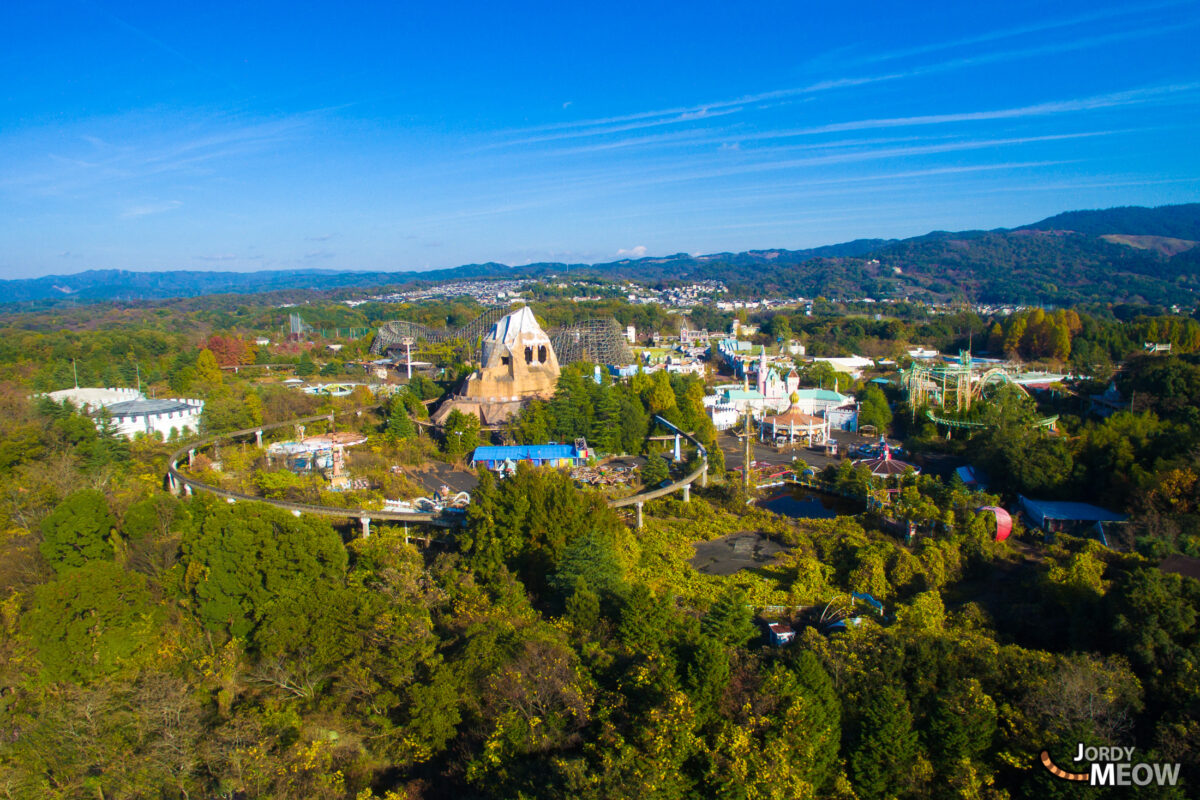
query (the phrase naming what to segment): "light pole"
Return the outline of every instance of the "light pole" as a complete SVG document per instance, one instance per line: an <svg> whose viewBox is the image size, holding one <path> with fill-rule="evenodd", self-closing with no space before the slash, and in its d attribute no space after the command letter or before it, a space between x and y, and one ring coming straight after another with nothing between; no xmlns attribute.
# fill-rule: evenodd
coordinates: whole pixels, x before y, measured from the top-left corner
<svg viewBox="0 0 1200 800"><path fill-rule="evenodd" d="M401 339L401 343L405 345L406 349L406 376L409 381L411 381L411 346L415 340L411 337L405 337Z"/></svg>

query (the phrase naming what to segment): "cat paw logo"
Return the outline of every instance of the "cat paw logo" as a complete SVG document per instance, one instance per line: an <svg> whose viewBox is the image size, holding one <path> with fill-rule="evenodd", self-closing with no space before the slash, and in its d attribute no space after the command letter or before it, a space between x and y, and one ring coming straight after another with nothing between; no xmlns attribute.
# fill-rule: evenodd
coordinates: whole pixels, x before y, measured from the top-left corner
<svg viewBox="0 0 1200 800"><path fill-rule="evenodd" d="M1081 772L1066 770L1056 765L1047 750L1040 751L1040 761L1045 769L1059 779L1092 786L1130 786L1143 787L1151 785L1175 786L1179 778L1180 764L1137 762L1132 761L1135 747L1086 747L1079 742L1074 761L1087 767L1087 771Z"/></svg>

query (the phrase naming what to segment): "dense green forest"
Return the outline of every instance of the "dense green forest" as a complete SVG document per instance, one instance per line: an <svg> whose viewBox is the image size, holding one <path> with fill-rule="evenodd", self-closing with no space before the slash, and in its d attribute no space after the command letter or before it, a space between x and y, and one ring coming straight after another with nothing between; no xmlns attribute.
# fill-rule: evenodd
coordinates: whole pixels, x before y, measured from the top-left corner
<svg viewBox="0 0 1200 800"><path fill-rule="evenodd" d="M1033 401L998 397L978 414L989 426L976 435L947 440L890 388L855 386L879 425L902 437L916 456L969 457L998 478L989 495L934 477L908 475L886 486L845 461L819 478L843 493L892 493L889 508L826 520L792 520L749 505L733 479L647 505L644 529L556 470L524 468L503 481L482 473L461 529L432 532L429 545L409 544L402 525L375 524L372 535L261 504L172 497L162 485L170 443L142 436L132 441L34 393L79 384L126 385L205 398L204 428L212 433L361 405L374 397L311 398L234 364L289 363L297 374L349 376L370 345L367 338L253 345L256 336L276 332L289 311L258 299L225 296L136 307L117 305L5 316L0 333L0 791L13 798L740 798L964 798L1127 797L1054 779L1036 760L1044 747L1064 766L1079 743L1137 747L1136 760L1183 763L1182 786L1157 789L1154 797L1191 797L1200 778L1200 582L1161 569L1164 556L1200 555L1200 334L1195 320L1151 309L1099 306L989 318L901 304L876 320L873 307L828 303L760 318L764 346L786 333L819 353L900 354L911 345L994 349L1053 366L1105 371L1101 382ZM700 380L657 373L617 384L583 366L565 369L553 399L529 408L504 432L519 442L583 436L614 451L645 452L649 413L660 414L713 443ZM1035 489L1045 496L1102 501L1132 514L1126 543L1061 536L1051 544L1026 529L997 544L981 507ZM384 452L446 462L464 455L459 436L432 438L413 422L458 373L460 353L447 347L448 381L420 380L353 424L370 437L369 469L390 475ZM300 310L315 328L365 328L402 315L433 325L460 325L479 313L469 302L411 306L311 304ZM692 567L693 544L753 532L785 548L774 561L725 576ZM669 333L678 320L613 301L577 305L548 295L534 310L549 325L604 311ZM1086 417L1086 395L1112 379L1134 407L1103 420ZM798 636L785 647L766 646L763 619L793 621ZM833 604L860 622L834 630L820 618ZM253 476L265 497L310 490ZM1145 340L1172 342L1171 356L1137 356ZM1051 410L1063 418L1053 436L1028 423ZM224 467L230 479L243 454L228 447ZM884 611L851 599L850 592L870 593ZM907 545L895 522L912 522L916 535ZM730 318L707 311L706 325L724 326Z"/></svg>

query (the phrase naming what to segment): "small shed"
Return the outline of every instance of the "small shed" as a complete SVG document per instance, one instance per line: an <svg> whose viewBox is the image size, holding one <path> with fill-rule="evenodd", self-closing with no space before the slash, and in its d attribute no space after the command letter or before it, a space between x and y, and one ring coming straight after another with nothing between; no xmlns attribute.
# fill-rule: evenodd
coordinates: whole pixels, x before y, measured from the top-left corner
<svg viewBox="0 0 1200 800"><path fill-rule="evenodd" d="M771 646L782 647L790 643L795 638L795 631L791 626L785 623L776 622L767 624L767 631Z"/></svg>

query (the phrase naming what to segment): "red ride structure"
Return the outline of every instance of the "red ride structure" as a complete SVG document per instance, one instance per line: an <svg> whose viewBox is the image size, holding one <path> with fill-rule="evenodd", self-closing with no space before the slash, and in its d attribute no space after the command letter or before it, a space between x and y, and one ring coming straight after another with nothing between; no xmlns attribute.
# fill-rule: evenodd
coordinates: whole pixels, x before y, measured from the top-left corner
<svg viewBox="0 0 1200 800"><path fill-rule="evenodd" d="M996 526L995 541L999 542L1007 539L1012 530L1012 519L1009 513L1005 509L995 506L986 506L975 509L979 512L991 512L994 516Z"/></svg>

